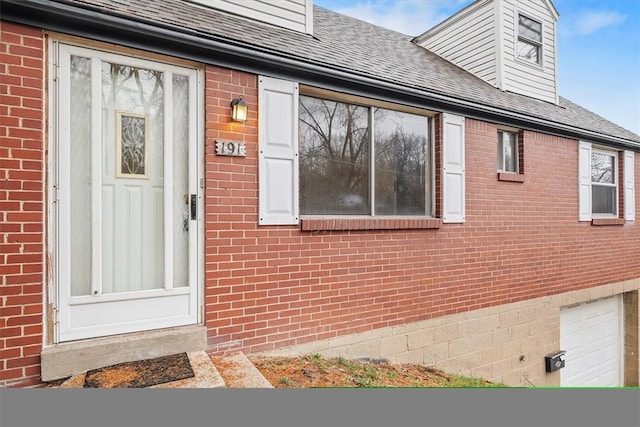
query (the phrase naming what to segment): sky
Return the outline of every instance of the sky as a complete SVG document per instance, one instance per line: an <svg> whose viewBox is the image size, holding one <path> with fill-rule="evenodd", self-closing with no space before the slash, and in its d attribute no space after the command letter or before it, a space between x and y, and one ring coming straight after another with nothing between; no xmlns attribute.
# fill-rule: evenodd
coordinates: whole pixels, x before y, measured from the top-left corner
<svg viewBox="0 0 640 427"><path fill-rule="evenodd" d="M558 82L560 95L581 106L635 133L640 135L640 0L552 0L560 16L557 25ZM412 36L418 35L470 4L474 0L315 0L313 4Z"/></svg>

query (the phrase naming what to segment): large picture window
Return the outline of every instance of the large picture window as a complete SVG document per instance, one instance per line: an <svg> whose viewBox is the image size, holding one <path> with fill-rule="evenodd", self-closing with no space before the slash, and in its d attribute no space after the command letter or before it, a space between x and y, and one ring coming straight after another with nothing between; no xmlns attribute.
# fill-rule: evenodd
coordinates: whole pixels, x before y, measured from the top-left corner
<svg viewBox="0 0 640 427"><path fill-rule="evenodd" d="M305 215L377 215L381 216L408 215L430 216L432 193L432 161L430 137L430 119L425 116L373 106L360 105L308 96L300 96L299 114L300 190L300 214Z"/></svg>

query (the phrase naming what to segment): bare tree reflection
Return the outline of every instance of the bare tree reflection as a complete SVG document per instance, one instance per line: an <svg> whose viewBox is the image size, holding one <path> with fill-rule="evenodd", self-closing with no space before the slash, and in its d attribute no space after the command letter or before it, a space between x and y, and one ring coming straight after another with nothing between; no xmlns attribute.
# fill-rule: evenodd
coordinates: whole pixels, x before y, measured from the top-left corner
<svg viewBox="0 0 640 427"><path fill-rule="evenodd" d="M375 198L375 215L423 215L431 210L427 202L426 188L430 182L427 169L428 155L428 118L381 108L372 108L303 96L300 99L300 205L302 214L371 214L370 186L373 182ZM373 150L375 154L374 171L371 170L371 120L374 128Z"/></svg>

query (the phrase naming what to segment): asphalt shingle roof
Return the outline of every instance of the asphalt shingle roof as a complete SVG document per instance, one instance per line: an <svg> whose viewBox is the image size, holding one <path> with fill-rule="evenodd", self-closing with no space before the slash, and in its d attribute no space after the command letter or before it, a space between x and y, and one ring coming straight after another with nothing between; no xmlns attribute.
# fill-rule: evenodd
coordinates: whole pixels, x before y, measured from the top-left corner
<svg viewBox="0 0 640 427"><path fill-rule="evenodd" d="M380 81L457 99L479 105L522 114L545 121L640 143L640 136L609 121L561 97L558 105L517 94L502 91L412 42L412 37L315 6L314 11L313 36L266 24L262 24L182 0L66 0L65 3L87 8L96 8L102 12L193 33L203 38L221 40L231 44L248 47L280 57L320 66L333 70L341 70Z"/></svg>

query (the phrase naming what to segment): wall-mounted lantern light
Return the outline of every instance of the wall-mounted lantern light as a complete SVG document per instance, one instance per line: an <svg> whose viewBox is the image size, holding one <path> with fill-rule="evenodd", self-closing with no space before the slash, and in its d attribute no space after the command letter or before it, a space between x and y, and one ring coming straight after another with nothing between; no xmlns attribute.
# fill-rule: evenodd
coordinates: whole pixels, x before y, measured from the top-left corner
<svg viewBox="0 0 640 427"><path fill-rule="evenodd" d="M247 105L244 101L241 95L238 99L233 99L231 103L232 113L232 120L238 122L246 122L247 118L248 109Z"/></svg>

